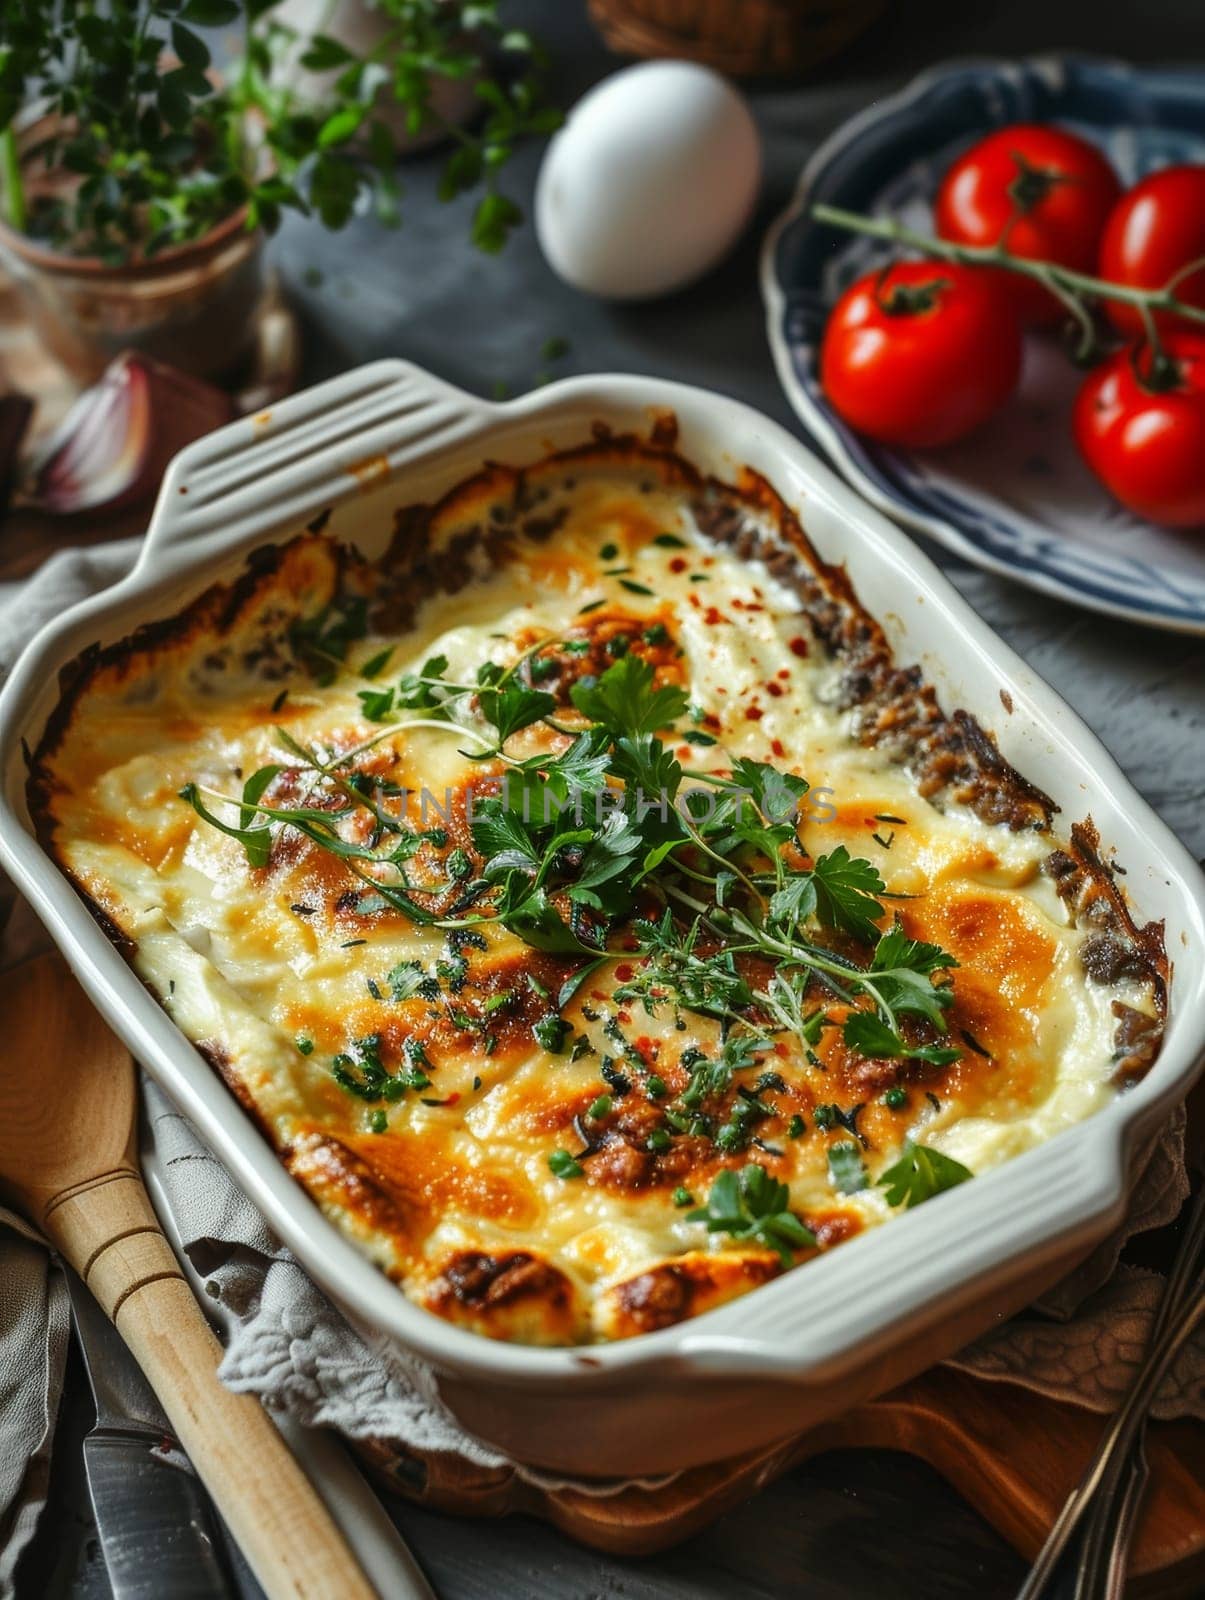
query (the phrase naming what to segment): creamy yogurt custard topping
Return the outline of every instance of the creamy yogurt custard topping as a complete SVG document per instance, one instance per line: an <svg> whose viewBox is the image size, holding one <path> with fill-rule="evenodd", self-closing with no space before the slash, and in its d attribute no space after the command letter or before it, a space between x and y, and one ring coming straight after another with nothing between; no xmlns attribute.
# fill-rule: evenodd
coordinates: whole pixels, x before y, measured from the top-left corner
<svg viewBox="0 0 1205 1600"><path fill-rule="evenodd" d="M626 451L621 440L523 471L487 470L432 507L408 508L387 557L370 564L319 529L262 554L175 619L85 658L32 764L30 799L43 836L162 1006L211 1061L321 1208L422 1306L500 1339L564 1344L630 1336L698 1314L1091 1116L1150 1064L1160 1042L1166 971L1157 929L1136 929L1086 826L1061 836L1048 801L1008 768L969 717L946 718L915 672L900 670L839 574L822 566L767 485L706 483L674 455Z"/></svg>

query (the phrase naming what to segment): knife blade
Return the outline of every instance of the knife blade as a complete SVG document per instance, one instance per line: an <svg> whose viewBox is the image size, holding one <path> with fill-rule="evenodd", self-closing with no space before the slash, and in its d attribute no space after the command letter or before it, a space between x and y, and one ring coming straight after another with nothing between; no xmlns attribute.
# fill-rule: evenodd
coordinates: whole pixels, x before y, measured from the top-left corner
<svg viewBox="0 0 1205 1600"><path fill-rule="evenodd" d="M219 1524L203 1486L193 1473L170 1460L169 1451L179 1460L179 1449L158 1401L122 1339L81 1281L68 1270L66 1274L76 1328L96 1405L96 1425L83 1441L84 1464L99 1538L115 1600L233 1600L239 1592L231 1576Z"/></svg>

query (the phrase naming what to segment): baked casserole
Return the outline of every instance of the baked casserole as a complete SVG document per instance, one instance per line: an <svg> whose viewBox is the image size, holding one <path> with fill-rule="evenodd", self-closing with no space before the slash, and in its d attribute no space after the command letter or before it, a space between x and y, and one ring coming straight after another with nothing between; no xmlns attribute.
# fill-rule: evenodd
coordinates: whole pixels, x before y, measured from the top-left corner
<svg viewBox="0 0 1205 1600"><path fill-rule="evenodd" d="M739 1295L1090 1116L1147 1071L1161 1044L1168 970L1159 926L1137 927L1089 823L1059 833L1052 802L1011 768L973 717L943 710L917 668L899 665L840 570L821 563L792 512L752 471L727 484L699 474L665 436L650 442L605 433L522 468L489 466L435 502L402 509L385 557L370 563L315 522L173 617L78 659L29 767L28 799L40 836L151 992L224 1079L316 1202L411 1298L442 1318L498 1339L554 1345L617 1339L670 1325Z"/></svg>

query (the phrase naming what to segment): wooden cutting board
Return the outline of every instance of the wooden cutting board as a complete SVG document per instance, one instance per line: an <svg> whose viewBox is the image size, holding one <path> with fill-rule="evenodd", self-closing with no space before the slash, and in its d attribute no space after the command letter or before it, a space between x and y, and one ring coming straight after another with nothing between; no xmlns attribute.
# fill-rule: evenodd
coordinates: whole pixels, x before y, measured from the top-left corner
<svg viewBox="0 0 1205 1600"><path fill-rule="evenodd" d="M658 1490L626 1489L612 1495L594 1495L571 1489L543 1490L518 1478L511 1469L485 1470L449 1454L406 1452L377 1441L360 1447L367 1464L384 1487L434 1509L467 1516L535 1515L588 1545L625 1557L649 1554L686 1538L805 1459L830 1450L861 1447L901 1450L921 1458L942 1474L1026 1559L1034 1557L1058 1511L1093 1453L1104 1419L1005 1382L987 1382L937 1367L911 1382L805 1434L724 1462L690 1470ZM1205 1593L1205 1427L1184 1421L1152 1424L1147 1439L1152 1478L1132 1564L1132 1593L1176 1600Z"/></svg>

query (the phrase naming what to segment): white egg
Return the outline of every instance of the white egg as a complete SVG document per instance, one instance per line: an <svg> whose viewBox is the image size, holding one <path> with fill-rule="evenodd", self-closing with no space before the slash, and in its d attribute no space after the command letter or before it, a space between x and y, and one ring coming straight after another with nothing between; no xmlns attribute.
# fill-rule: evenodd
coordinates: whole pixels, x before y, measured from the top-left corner
<svg viewBox="0 0 1205 1600"><path fill-rule="evenodd" d="M727 253L749 221L757 197L761 166L759 133L745 100L724 78L709 69L682 61L651 61L621 71L594 87L576 106L546 152L539 175L535 205L536 232L552 270L572 285L608 299L648 299L685 285L709 270Z"/></svg>

